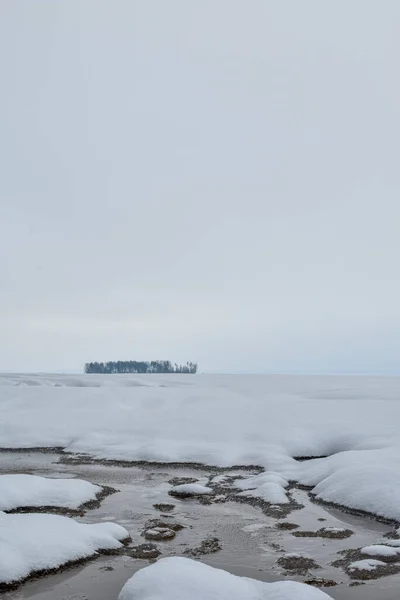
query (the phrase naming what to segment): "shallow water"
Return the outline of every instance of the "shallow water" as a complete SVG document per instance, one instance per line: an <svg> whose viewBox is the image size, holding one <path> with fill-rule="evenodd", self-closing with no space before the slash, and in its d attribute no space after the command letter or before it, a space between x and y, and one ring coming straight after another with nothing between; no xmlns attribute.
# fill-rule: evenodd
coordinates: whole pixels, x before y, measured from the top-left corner
<svg viewBox="0 0 400 600"><path fill-rule="evenodd" d="M315 530L321 527L351 528L355 534L346 539L296 538L291 532L277 529L278 520L267 516L258 508L245 504L232 502L204 505L195 500L179 500L168 496L168 480L177 476L196 477L202 484L207 483L210 474L207 469L201 470L188 467L174 468L162 466L135 466L125 467L96 464L62 464L58 453L24 452L1 452L0 457L0 473L21 472L56 477L78 477L98 484L109 485L119 489L118 493L105 498L98 509L88 511L79 520L86 522L113 521L122 525L130 532L134 545L145 542L141 534L147 520L160 516L160 512L153 508L153 504L163 502L173 503L177 506L164 520L173 520L185 526L172 541L156 543L164 556L181 555L186 549L196 547L207 537L219 537L222 551L200 558L203 562L239 575L266 581L273 581L288 578L303 581L308 576L292 575L275 563L284 552L297 552L314 558L321 568L312 571L307 575L335 580L339 585L324 590L336 600L397 600L399 596L400 576L394 576L372 581L358 587L349 587L349 579L343 571L330 565L337 557L337 551L349 548L355 548L378 542L391 527L371 519L356 516L313 503L304 490L293 490L293 497L304 505L303 509L295 510L284 520L297 524L301 530ZM17 590L1 595L6 600L115 600L124 583L135 571L150 563L123 555L111 557L100 557L88 563L54 575L28 582Z"/></svg>

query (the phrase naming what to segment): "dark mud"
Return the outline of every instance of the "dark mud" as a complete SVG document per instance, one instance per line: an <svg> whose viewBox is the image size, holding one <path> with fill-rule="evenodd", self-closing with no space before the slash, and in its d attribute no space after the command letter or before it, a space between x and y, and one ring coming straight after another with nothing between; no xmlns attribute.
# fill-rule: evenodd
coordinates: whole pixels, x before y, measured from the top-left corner
<svg viewBox="0 0 400 600"><path fill-rule="evenodd" d="M173 486L175 486L187 484L196 483L199 481L197 478L187 477L175 477L169 480L168 479L168 483Z"/></svg>
<svg viewBox="0 0 400 600"><path fill-rule="evenodd" d="M127 549L126 554L133 558L146 560L155 559L161 555L161 551L153 544L150 543L146 544L146 543Z"/></svg>
<svg viewBox="0 0 400 600"><path fill-rule="evenodd" d="M180 531L185 528L184 526L178 523L169 521L167 522L163 521L160 519L152 519L148 521L147 521L145 525L146 529L157 528L155 527L162 528L168 528L176 532Z"/></svg>
<svg viewBox="0 0 400 600"><path fill-rule="evenodd" d="M219 538L213 537L215 538L209 538L202 541L198 547L185 550L183 554L195 558L209 554L212 554L222 549Z"/></svg>
<svg viewBox="0 0 400 600"><path fill-rule="evenodd" d="M59 459L60 464L79 465L100 465L110 467L127 467L125 468L140 467L148 468L150 467L170 469L186 469L206 471L214 476L235 470L257 474L263 472L264 468L258 465L234 465L230 467L223 467L195 462L169 462L145 461L141 460L137 461L133 461L112 459L99 459L89 455L66 452L61 448L61 455ZM60 449L50 449L45 452L59 452ZM38 447L37 452L44 452ZM13 451L4 449L3 452ZM21 452L26 452L26 450L21 450Z"/></svg>
<svg viewBox="0 0 400 600"><path fill-rule="evenodd" d="M329 587L333 587L337 585L338 584L334 580L330 580L322 578L311 578L309 579L305 579L304 582L305 583L312 586L319 588Z"/></svg>
<svg viewBox="0 0 400 600"><path fill-rule="evenodd" d="M153 504L153 507L161 512L170 512L174 510L175 506L174 504L163 503L159 503L157 504Z"/></svg>
<svg viewBox="0 0 400 600"><path fill-rule="evenodd" d="M339 554L343 557L331 563L335 567L342 568L351 579L364 580L372 580L400 573L400 565L397 561L399 560L400 556L383 556L379 554L373 555L363 553L361 549L340 551ZM351 564L357 561L370 559L377 560L386 564L378 566L372 570L365 570L351 567Z"/></svg>
<svg viewBox="0 0 400 600"><path fill-rule="evenodd" d="M344 539L348 538L353 535L353 531L349 529L338 530L338 531L327 528L322 528L316 531L295 531L291 534L295 537L310 538L317 537L329 539Z"/></svg>
<svg viewBox="0 0 400 600"><path fill-rule="evenodd" d="M286 530L288 531L293 530L299 528L299 525L298 525L294 523L284 521L284 522L277 523L276 528L282 530Z"/></svg>
<svg viewBox="0 0 400 600"><path fill-rule="evenodd" d="M296 574L303 575L307 574L310 569L319 569L322 567L316 563L314 559L302 556L297 555L293 553L282 556L277 560L277 564L282 567L286 570Z"/></svg>

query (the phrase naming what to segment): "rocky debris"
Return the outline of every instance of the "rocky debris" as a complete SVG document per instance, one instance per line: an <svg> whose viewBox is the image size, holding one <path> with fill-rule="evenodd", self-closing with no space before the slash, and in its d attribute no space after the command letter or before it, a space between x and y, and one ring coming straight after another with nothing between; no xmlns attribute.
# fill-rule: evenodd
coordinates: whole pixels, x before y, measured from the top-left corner
<svg viewBox="0 0 400 600"><path fill-rule="evenodd" d="M312 586L320 588L325 587L332 587L338 585L336 584L338 583L333 580L329 580L321 578L309 578L311 579L307 579L303 582L305 583Z"/></svg>
<svg viewBox="0 0 400 600"><path fill-rule="evenodd" d="M299 525L289 522L286 521L278 523L276 527L281 530L293 530L298 528L299 526Z"/></svg>
<svg viewBox="0 0 400 600"><path fill-rule="evenodd" d="M202 541L198 547L185 550L183 554L193 557L197 557L217 552L217 551L221 550L220 542L218 538L214 537L215 538L208 538Z"/></svg>
<svg viewBox="0 0 400 600"><path fill-rule="evenodd" d="M366 580L377 579L383 577L400 573L400 563L396 562L399 558L394 555L385 555L378 552L374 555L369 552L367 553L360 549L341 550L337 553L343 557L331 563L333 567L338 567L343 569L351 579Z"/></svg>
<svg viewBox="0 0 400 600"><path fill-rule="evenodd" d="M353 530L331 527L325 527L327 528L322 528L316 531L295 531L291 534L296 537L316 537L334 539L344 539L349 537L354 534Z"/></svg>
<svg viewBox="0 0 400 600"><path fill-rule="evenodd" d="M195 498L199 499L205 496L208 496L214 494L214 489L195 483L185 484L178 485L172 488L168 493L169 495L183 499L188 498ZM206 503L210 502L206 498Z"/></svg>
<svg viewBox="0 0 400 600"><path fill-rule="evenodd" d="M306 557L296 553L287 553L282 556L277 560L277 564L278 564L285 569L294 573L302 575L306 574L309 569L316 569L321 568L312 558Z"/></svg>
<svg viewBox="0 0 400 600"><path fill-rule="evenodd" d="M145 530L142 535L146 539L151 540L155 540L160 541L173 539L176 534L174 530L166 527L155 527L150 529Z"/></svg>
<svg viewBox="0 0 400 600"><path fill-rule="evenodd" d="M128 552L129 556L136 559L154 559L161 555L160 551L154 544L150 543L146 544L147 543L130 548Z"/></svg>
<svg viewBox="0 0 400 600"><path fill-rule="evenodd" d="M158 504L154 504L153 507L161 512L171 512L175 507L175 505L174 504L164 503L156 503Z"/></svg>
<svg viewBox="0 0 400 600"><path fill-rule="evenodd" d="M147 521L145 525L146 530L147 529L154 528L166 528L171 529L176 532L180 531L180 530L184 529L184 526L178 523L172 522L166 522L160 519L152 519L148 521Z"/></svg>
<svg viewBox="0 0 400 600"><path fill-rule="evenodd" d="M174 477L168 481L169 484L173 486L177 486L186 484L197 483L199 480L195 478L189 477Z"/></svg>

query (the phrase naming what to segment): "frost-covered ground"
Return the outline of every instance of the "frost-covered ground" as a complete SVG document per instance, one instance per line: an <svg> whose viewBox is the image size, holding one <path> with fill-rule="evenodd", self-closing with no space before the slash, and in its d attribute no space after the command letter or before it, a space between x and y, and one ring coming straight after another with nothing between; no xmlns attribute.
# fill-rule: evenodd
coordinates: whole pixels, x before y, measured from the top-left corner
<svg viewBox="0 0 400 600"><path fill-rule="evenodd" d="M211 465L262 465L270 478L255 486L250 493L277 502L285 503L285 481L293 480L312 486L318 498L400 520L400 378L245 376L128 376L88 376L5 375L0 378L0 446L4 448L61 446L70 452L87 453L100 459L182 462L198 462ZM299 463L294 457L327 457Z"/></svg>

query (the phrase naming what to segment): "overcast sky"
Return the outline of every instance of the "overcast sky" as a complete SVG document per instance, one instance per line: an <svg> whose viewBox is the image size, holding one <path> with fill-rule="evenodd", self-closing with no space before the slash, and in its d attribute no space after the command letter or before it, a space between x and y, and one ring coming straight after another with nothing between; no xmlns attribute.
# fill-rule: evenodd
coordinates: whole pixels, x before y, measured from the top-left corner
<svg viewBox="0 0 400 600"><path fill-rule="evenodd" d="M198 360L201 371L248 372L400 372L400 2L396 0L139 0L2 0L0 4L0 371L75 371L91 360L146 359Z"/></svg>

